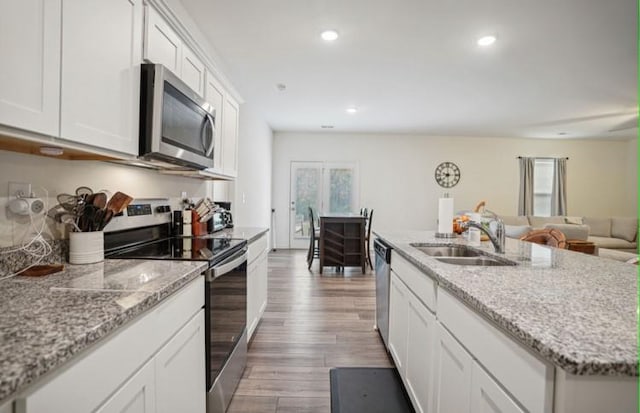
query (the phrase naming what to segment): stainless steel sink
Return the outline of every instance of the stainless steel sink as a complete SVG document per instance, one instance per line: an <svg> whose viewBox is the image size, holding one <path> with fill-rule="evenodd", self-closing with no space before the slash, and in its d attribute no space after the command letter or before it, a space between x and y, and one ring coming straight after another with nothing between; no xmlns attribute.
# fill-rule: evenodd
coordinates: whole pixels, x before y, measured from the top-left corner
<svg viewBox="0 0 640 413"><path fill-rule="evenodd" d="M410 244L414 247L427 255L435 257L477 257L483 255L481 252L471 249L463 245L449 245L439 246L415 244Z"/></svg>
<svg viewBox="0 0 640 413"><path fill-rule="evenodd" d="M452 256L448 257L437 257L436 259L441 262L449 264L467 266L513 266L518 264L508 260L497 259L484 256L467 257L461 256Z"/></svg>

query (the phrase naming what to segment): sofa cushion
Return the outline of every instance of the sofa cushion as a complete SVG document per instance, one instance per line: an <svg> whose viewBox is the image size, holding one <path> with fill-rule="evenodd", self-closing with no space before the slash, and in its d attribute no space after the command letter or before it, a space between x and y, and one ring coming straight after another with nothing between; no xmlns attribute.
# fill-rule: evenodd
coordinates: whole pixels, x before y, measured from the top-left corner
<svg viewBox="0 0 640 413"><path fill-rule="evenodd" d="M584 217L583 223L590 227L590 236L603 237L611 237L611 218L606 218Z"/></svg>
<svg viewBox="0 0 640 413"><path fill-rule="evenodd" d="M550 229L556 229L562 232L565 236L567 240L575 240L586 241L589 235L589 227L586 225L560 224L546 224L543 228Z"/></svg>
<svg viewBox="0 0 640 413"><path fill-rule="evenodd" d="M581 217L572 217L569 216L565 217L565 222L566 224L583 225L583 218Z"/></svg>
<svg viewBox="0 0 640 413"><path fill-rule="evenodd" d="M547 217L533 216L529 216L529 222L532 227L538 229L544 228L545 224L564 224L566 219L562 216L553 216Z"/></svg>
<svg viewBox="0 0 640 413"><path fill-rule="evenodd" d="M594 236L590 235L587 240L594 243L597 247L601 248L612 249L631 249L636 248L636 243L617 238Z"/></svg>
<svg viewBox="0 0 640 413"><path fill-rule="evenodd" d="M638 225L638 219L634 217L613 217L611 220L611 236L616 238L620 238L630 242L632 242L636 240L637 229Z"/></svg>
<svg viewBox="0 0 640 413"><path fill-rule="evenodd" d="M616 260L624 262L628 262L631 260L638 260L638 254L636 253L620 251L620 250L600 248L597 255L603 258L607 258Z"/></svg>
<svg viewBox="0 0 640 413"><path fill-rule="evenodd" d="M502 219L505 225L516 226L527 226L529 225L529 221L527 216L500 216L500 219Z"/></svg>
<svg viewBox="0 0 640 413"><path fill-rule="evenodd" d="M532 230L532 227L528 225L506 225L505 223L505 236L509 238L521 239L519 238Z"/></svg>

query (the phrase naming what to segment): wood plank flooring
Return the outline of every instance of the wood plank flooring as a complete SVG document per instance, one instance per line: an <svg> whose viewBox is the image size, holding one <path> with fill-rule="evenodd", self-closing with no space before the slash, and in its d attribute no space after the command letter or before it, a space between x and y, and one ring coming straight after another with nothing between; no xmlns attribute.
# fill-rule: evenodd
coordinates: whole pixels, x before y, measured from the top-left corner
<svg viewBox="0 0 640 413"><path fill-rule="evenodd" d="M317 259L309 273L306 264L306 251L294 250L281 250L269 253L268 294L268 306L249 347L247 367L227 413L330 413L329 368L354 366L389 367L393 365L374 326L375 310L375 281L372 273L362 275L359 269L345 269L344 273L335 273L327 266L323 275L319 275Z"/></svg>

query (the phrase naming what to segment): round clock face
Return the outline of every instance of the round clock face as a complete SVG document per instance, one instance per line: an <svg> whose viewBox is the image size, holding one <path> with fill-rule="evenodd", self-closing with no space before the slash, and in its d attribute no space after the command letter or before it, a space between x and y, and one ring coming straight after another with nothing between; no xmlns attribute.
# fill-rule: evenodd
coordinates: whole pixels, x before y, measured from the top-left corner
<svg viewBox="0 0 640 413"><path fill-rule="evenodd" d="M439 185L445 188L451 188L456 185L459 181L461 176L460 170L457 165L451 162L444 162L437 166L435 173L435 179Z"/></svg>

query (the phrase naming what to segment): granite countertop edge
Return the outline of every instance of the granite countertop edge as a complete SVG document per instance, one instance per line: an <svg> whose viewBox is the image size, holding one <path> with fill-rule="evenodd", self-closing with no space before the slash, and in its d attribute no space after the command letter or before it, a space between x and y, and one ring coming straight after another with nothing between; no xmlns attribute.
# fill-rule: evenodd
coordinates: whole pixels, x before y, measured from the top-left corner
<svg viewBox="0 0 640 413"><path fill-rule="evenodd" d="M228 228L221 231L222 235L229 238L240 239L245 239L249 245L250 244L260 238L265 233L269 232L269 228L263 227L235 227L233 228Z"/></svg>
<svg viewBox="0 0 640 413"><path fill-rule="evenodd" d="M625 376L638 377L638 362L632 363L625 362L615 363L581 362L570 355L560 353L547 346L528 332L490 308L479 299L438 273L438 270L417 259L405 249L409 243L397 242L388 239L383 232L373 231L376 236L383 239L399 254L416 266L426 275L433 279L442 287L459 299L478 314L539 357L544 360L552 363L566 372L575 375ZM460 240L441 240L442 244L455 243L460 243Z"/></svg>

